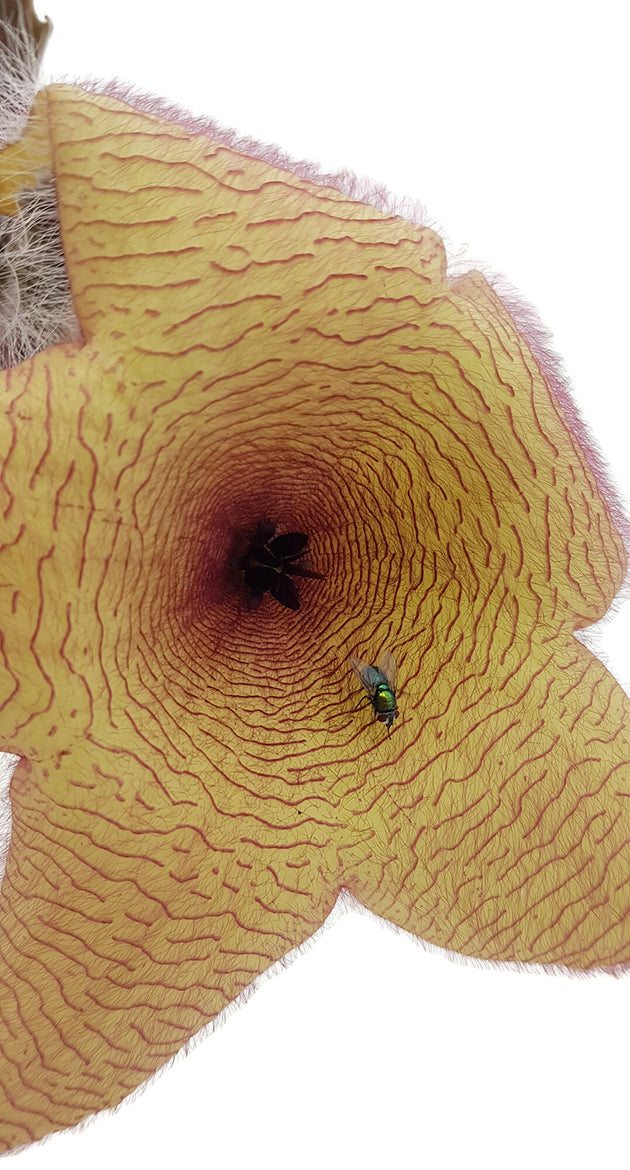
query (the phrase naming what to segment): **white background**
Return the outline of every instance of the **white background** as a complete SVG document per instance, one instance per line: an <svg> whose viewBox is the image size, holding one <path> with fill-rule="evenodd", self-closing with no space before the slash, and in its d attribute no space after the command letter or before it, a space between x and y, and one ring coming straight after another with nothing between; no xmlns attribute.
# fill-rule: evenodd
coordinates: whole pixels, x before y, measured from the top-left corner
<svg viewBox="0 0 630 1170"><path fill-rule="evenodd" d="M48 75L119 77L331 170L344 167L382 181L395 195L420 200L451 248L507 277L536 308L553 335L580 404L630 511L630 462L628 458L628 78L624 4L530 0L526 6L485 0L434 0L430 3L275 0L192 0L167 7L163 0L109 0L101 5L72 0L36 0L40 17L47 11L56 26L45 60ZM363 914L342 915L287 970L266 981L245 1006L229 1013L225 1025L118 1111L19 1155L20 1170L100 1170L105 1167L270 1168L482 1167L486 1170L629 1165L630 979L552 977L452 963ZM601 643L616 677L630 690L630 605L606 626Z"/></svg>

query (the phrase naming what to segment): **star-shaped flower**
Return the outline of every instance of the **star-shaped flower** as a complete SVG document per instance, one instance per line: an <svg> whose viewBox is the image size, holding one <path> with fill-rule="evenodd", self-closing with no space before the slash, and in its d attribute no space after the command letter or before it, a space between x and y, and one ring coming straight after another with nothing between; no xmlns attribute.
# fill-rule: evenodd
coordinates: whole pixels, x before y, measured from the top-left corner
<svg viewBox="0 0 630 1170"><path fill-rule="evenodd" d="M289 609L300 609L299 592L292 578L296 576L322 580L324 575L306 566L303 559L306 555L308 539L306 534L297 532L276 534L273 522L263 521L246 541L246 550L236 561L236 568L243 573L245 583L250 591L250 608L258 608L266 592L270 593L280 604Z"/></svg>
<svg viewBox="0 0 630 1170"><path fill-rule="evenodd" d="M0 902L0 1149L24 1144L120 1101L272 963L314 933L344 887L374 911L432 943L483 959L616 969L630 960L630 790L627 698L605 668L572 635L605 614L626 573L624 546L568 405L498 297L478 272L449 282L443 246L435 233L114 98L62 86L42 92L19 150L35 140L56 174L62 237L83 342L52 347L0 375L4 403L0 460L3 501L0 559L2 747L21 756L11 787L13 828ZM257 549L263 523L306 536L317 581L302 581L300 610L289 610L267 595L255 610L234 552L245 533ZM385 646L397 654L399 715L391 735L358 713L350 654L372 663ZM15 155L0 153L0 191L10 191Z"/></svg>

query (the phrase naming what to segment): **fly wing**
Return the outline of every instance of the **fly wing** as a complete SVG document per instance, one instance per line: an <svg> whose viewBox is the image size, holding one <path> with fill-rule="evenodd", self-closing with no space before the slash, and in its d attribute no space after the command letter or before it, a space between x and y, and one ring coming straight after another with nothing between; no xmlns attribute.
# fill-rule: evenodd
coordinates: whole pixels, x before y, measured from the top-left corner
<svg viewBox="0 0 630 1170"><path fill-rule="evenodd" d="M371 665L356 657L351 657L350 661L352 668L359 679L362 685L370 695L374 694L378 685L382 682L381 673L376 666Z"/></svg>
<svg viewBox="0 0 630 1170"><path fill-rule="evenodd" d="M352 668L362 685L365 685L364 680L364 673L367 668L368 664L356 657L352 656L351 655L350 662Z"/></svg>
<svg viewBox="0 0 630 1170"><path fill-rule="evenodd" d="M382 673L386 676L391 689L395 694L397 686L397 663L391 650L387 649L381 653L378 662L378 667Z"/></svg>

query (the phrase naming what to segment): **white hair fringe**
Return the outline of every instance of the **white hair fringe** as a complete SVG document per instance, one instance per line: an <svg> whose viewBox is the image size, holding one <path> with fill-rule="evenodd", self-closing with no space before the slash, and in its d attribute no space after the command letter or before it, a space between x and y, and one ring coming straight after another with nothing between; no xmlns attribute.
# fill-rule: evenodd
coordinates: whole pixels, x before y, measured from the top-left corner
<svg viewBox="0 0 630 1170"><path fill-rule="evenodd" d="M62 245L54 173L47 171L40 174L34 187L22 190L17 197L17 214L0 216L0 369L9 369L50 346L63 342L80 340L81 333L74 309ZM40 69L37 45L21 17L21 6L6 0L0 0L0 149L19 140L27 123L38 87Z"/></svg>

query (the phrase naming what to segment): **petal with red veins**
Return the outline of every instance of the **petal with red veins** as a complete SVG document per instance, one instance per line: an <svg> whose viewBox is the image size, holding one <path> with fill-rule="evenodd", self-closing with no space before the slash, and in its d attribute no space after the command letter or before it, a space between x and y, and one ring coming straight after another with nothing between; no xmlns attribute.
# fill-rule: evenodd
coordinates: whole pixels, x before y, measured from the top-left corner
<svg viewBox="0 0 630 1170"><path fill-rule="evenodd" d="M630 962L630 809L628 700L603 666L572 637L607 611L625 576L625 551L588 450L580 444L568 410L501 300L478 272L450 283L442 243L433 232L111 98L55 86L45 92L68 273L86 344L55 346L0 376L4 403L0 435L0 672L2 744L23 757L12 782L13 832L1 894L0 1143L17 1146L115 1103L156 1069L259 973L318 929L344 885L375 911L434 943L480 958L616 969ZM267 597L250 606L240 558L261 533L304 533L316 579L300 581L300 609L292 613ZM398 718L389 738L377 720L358 714L350 654L372 663L389 646L398 659Z"/></svg>

